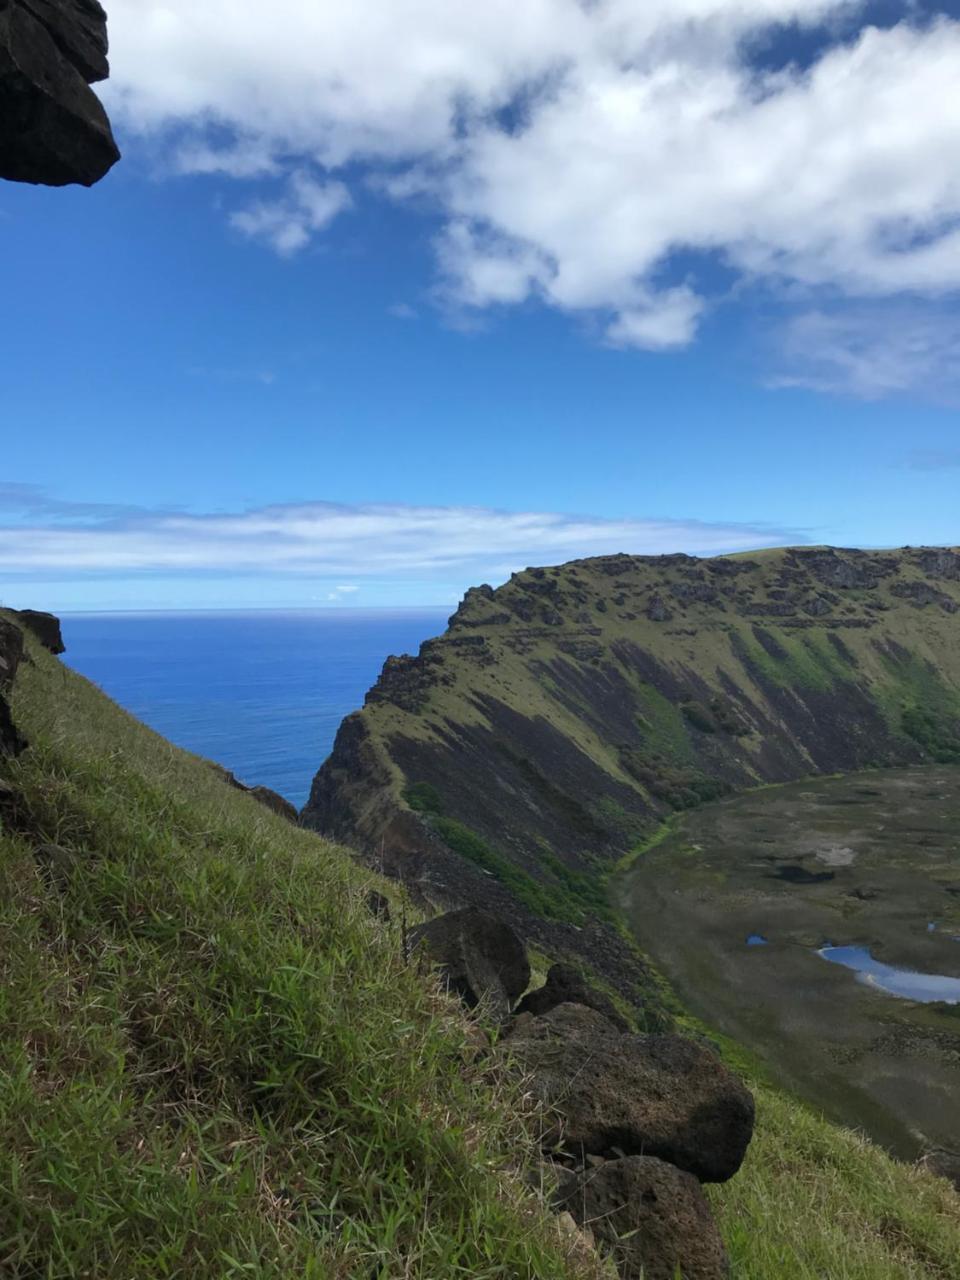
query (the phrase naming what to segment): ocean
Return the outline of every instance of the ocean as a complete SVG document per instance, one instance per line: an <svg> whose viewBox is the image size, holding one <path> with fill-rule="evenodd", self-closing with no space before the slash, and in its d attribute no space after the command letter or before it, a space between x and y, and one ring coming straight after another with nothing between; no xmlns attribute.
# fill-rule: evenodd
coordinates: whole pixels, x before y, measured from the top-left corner
<svg viewBox="0 0 960 1280"><path fill-rule="evenodd" d="M266 785L300 806L305 802L313 775L331 749L338 726L345 715L359 707L389 654L416 653L421 642L444 631L451 609L408 609L95 614L65 614L62 618L67 664L102 688L116 702L176 744L226 766L248 785Z"/></svg>

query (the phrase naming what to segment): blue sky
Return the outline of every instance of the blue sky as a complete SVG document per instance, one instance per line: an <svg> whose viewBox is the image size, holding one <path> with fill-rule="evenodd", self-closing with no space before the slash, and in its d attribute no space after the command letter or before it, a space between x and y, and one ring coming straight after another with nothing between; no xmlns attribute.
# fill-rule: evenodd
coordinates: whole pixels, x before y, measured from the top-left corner
<svg viewBox="0 0 960 1280"><path fill-rule="evenodd" d="M360 27L346 0L278 0L275 31L262 32L262 7L240 6L227 37L224 6L116 0L111 10L113 80L104 90L125 159L93 190L0 189L4 250L0 599L56 609L449 604L472 582L501 580L517 567L609 551L709 553L803 540L865 546L958 542L960 272L960 103L939 90L960 78L960 23L950 8L779 0L681 0L641 7L614 0L584 10L572 0L531 0L524 21L439 0L372 2Z"/></svg>

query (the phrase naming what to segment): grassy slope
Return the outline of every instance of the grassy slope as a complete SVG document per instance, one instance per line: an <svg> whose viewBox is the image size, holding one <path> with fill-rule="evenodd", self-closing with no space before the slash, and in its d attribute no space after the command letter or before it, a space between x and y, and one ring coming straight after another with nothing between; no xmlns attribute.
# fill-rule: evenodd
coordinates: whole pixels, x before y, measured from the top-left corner
<svg viewBox="0 0 960 1280"><path fill-rule="evenodd" d="M708 1189L731 1255L734 1280L954 1280L960 1277L960 1196L948 1184L914 1168L897 1163L863 1137L835 1125L768 1084L743 1052L728 1044L726 1056L748 1079L757 1097L757 1131L742 1170L729 1184Z"/></svg>
<svg viewBox="0 0 960 1280"><path fill-rule="evenodd" d="M84 681L32 646L37 666L22 669L14 705L34 748L7 770L24 793L13 818L35 836L0 833L0 1193L0 1274L13 1277L365 1277L559 1277L592 1275L591 1263L566 1256L556 1230L505 1170L528 1151L512 1097L466 1074L460 1064L463 1024L399 962L397 936L374 925L361 901L367 880L341 851L287 825L128 717ZM814 1116L758 1080L759 1128L744 1169L731 1184L710 1190L734 1259L734 1280L883 1280L960 1275L960 1201L945 1185L896 1165L876 1149ZM79 856L77 866L39 874L31 850L39 838L53 839Z"/></svg>
<svg viewBox="0 0 960 1280"><path fill-rule="evenodd" d="M463 1066L464 1023L401 961L398 932L376 924L362 902L367 881L344 852L288 825L130 718L87 683L31 644L34 665L21 667L13 707L32 749L2 769L21 794L0 829L0 1274L6 1277L329 1277L584 1277L597 1272L516 1180L531 1150L514 1096ZM32 849L53 840L72 856L67 864L39 867Z"/></svg>

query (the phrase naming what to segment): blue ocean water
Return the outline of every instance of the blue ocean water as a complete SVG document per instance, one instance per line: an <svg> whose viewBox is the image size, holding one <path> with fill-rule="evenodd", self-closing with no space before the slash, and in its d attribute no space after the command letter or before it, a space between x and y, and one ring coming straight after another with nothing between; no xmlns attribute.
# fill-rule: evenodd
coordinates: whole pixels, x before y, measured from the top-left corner
<svg viewBox="0 0 960 1280"><path fill-rule="evenodd" d="M65 661L133 714L178 745L223 764L247 784L272 787L300 807L306 800L313 775L330 750L343 716L358 708L389 654L416 653L422 640L443 632L450 609L352 610L96 614L64 615Z"/></svg>

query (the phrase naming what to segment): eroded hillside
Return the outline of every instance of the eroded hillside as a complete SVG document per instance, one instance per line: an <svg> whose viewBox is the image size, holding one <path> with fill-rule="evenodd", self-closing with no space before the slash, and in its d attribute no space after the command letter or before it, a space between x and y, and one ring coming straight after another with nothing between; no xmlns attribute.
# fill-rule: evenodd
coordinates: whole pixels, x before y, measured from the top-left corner
<svg viewBox="0 0 960 1280"><path fill-rule="evenodd" d="M752 785L873 766L960 759L960 552L909 547L892 553L799 547L730 558L612 556L523 571L497 590L482 586L468 592L444 636L423 644L418 657L391 658L362 710L343 722L332 756L318 773L303 818L309 826L352 843L436 900L486 900L552 921L552 937L582 953L617 964L618 942L602 924L606 904L598 886L604 872L668 814Z"/></svg>

